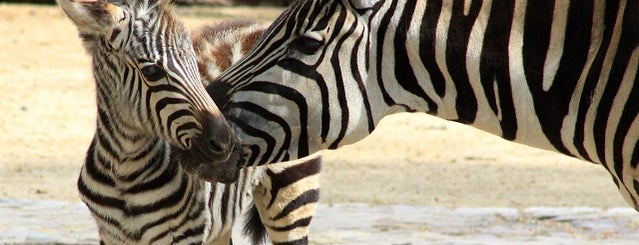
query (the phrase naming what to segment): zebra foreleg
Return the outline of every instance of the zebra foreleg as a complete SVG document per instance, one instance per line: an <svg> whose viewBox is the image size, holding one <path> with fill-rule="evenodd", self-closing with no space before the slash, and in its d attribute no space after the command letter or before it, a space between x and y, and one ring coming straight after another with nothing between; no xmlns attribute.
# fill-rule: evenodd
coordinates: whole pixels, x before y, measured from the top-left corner
<svg viewBox="0 0 639 245"><path fill-rule="evenodd" d="M220 234L218 237L211 241L209 241L205 244L210 245L231 245L233 244L231 236L232 236L232 234L229 230L229 232L224 234Z"/></svg>
<svg viewBox="0 0 639 245"><path fill-rule="evenodd" d="M245 231L253 236L254 243L259 243L264 237L264 232L259 230L255 216L259 215L261 222L273 244L308 244L309 225L319 203L319 174L321 167L321 159L317 154L309 157L294 161L268 165L258 184L253 191L254 205L249 214L254 216L246 221Z"/></svg>

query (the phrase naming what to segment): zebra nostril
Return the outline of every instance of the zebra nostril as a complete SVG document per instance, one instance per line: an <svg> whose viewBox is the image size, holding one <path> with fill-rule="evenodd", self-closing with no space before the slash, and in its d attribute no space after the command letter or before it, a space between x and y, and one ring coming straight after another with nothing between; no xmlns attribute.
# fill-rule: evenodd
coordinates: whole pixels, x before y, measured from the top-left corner
<svg viewBox="0 0 639 245"><path fill-rule="evenodd" d="M232 139L234 139L232 131L230 127L226 121L223 117L216 117L212 115L208 115L205 119L203 133L202 144L205 144L206 150L211 156L217 160L225 160L231 154L233 145L234 145Z"/></svg>
<svg viewBox="0 0 639 245"><path fill-rule="evenodd" d="M212 151L216 152L220 152L224 151L224 147L217 141L213 139L209 139L209 146Z"/></svg>

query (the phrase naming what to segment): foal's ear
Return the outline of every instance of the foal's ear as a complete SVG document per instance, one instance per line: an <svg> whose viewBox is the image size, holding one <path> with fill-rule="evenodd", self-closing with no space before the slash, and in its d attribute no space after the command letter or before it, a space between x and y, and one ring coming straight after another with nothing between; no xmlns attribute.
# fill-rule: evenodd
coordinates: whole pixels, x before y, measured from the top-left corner
<svg viewBox="0 0 639 245"><path fill-rule="evenodd" d="M371 8L376 4L382 0L350 0L350 2L354 8L358 10L359 11L365 11Z"/></svg>
<svg viewBox="0 0 639 245"><path fill-rule="evenodd" d="M77 27L79 32L82 34L106 34L114 27L118 20L125 16L121 8L110 3L106 0L57 0L58 4L62 7L64 11Z"/></svg>

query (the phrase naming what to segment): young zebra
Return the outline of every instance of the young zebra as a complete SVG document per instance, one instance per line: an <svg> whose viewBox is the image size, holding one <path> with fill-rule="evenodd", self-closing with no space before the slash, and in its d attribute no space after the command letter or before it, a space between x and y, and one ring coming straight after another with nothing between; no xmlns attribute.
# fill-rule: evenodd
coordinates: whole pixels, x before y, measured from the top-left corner
<svg viewBox="0 0 639 245"><path fill-rule="evenodd" d="M367 136L384 116L401 111L424 112L446 119L464 123L516 142L561 153L603 165L608 170L626 201L639 210L639 93L637 69L639 65L639 2L624 0L553 0L469 1L423 0L302 0L293 5L272 24L252 51L221 75L206 89L217 97L218 106L224 104L224 114L237 128L236 133L250 152L249 164L263 164L299 158L322 149L332 149L355 142Z"/></svg>
<svg viewBox="0 0 639 245"><path fill-rule="evenodd" d="M109 3L104 0L76 2L59 0L59 4L77 27L84 45L92 60L94 78L96 83L98 117L94 139L89 148L78 182L81 197L97 222L101 244L230 244L230 231L223 228L231 226L240 213L240 208L253 189L257 190L256 206L259 210L265 200L278 204L267 211L282 213L282 220L262 212L268 226L277 228L283 222L310 219L317 196L309 198L304 217L278 206L295 205L290 196L310 197L304 192L316 190L320 160L316 158L280 166L284 171L277 172L263 169L230 170L226 178L212 179L217 164L224 161L238 161L240 153L235 151L231 154L234 136L202 85L189 33L176 18L168 2L151 0L119 5ZM303 231L283 231L286 242L302 240L306 235ZM283 173L290 167L305 169L308 175ZM232 181L239 178L239 182L227 185L217 184L213 187L207 180ZM264 187L271 193L262 194ZM289 227L294 227L296 223L288 223ZM280 189L290 193L278 193ZM256 188L253 183L260 181Z"/></svg>

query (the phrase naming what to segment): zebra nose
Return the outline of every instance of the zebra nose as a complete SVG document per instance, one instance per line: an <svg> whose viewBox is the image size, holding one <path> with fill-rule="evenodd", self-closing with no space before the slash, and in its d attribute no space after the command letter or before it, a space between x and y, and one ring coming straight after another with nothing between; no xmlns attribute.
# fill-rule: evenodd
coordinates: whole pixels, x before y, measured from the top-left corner
<svg viewBox="0 0 639 245"><path fill-rule="evenodd" d="M234 146L234 134L230 127L224 118L219 116L207 115L204 120L203 125L203 135L199 140L202 147L198 147L213 160L218 161L226 161L230 156Z"/></svg>

